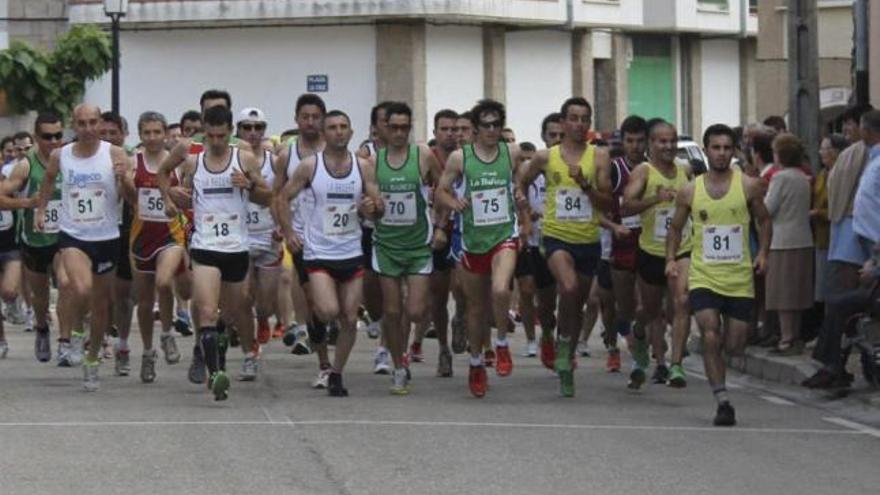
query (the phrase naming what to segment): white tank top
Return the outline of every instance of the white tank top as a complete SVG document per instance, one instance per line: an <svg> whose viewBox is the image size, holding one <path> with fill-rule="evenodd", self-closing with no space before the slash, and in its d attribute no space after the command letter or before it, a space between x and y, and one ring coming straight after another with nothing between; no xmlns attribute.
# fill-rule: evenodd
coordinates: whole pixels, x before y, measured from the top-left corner
<svg viewBox="0 0 880 495"><path fill-rule="evenodd" d="M305 220L311 213L314 203L313 195L308 194L308 188L301 191L291 203L290 207L292 214L292 227L295 233L302 239L305 231ZM289 154L288 163L286 171L287 175L287 180L291 180L296 170L304 157L301 156L298 149L298 140L291 144Z"/></svg>
<svg viewBox="0 0 880 495"><path fill-rule="evenodd" d="M311 182L311 190L314 203L305 225L304 250L304 260L345 260L362 256L361 239L362 233L359 221L357 208L362 196L363 182L355 153L349 153L352 164L351 170L345 177L337 178L331 176L325 165L324 152L317 154L315 173Z"/></svg>
<svg viewBox="0 0 880 495"><path fill-rule="evenodd" d="M198 154L196 161L196 169L193 175L193 195L194 229L191 245L192 248L227 253L248 252L248 231L246 220L248 213L248 191L232 186L232 174L234 170L242 170L239 158L239 149L232 148L229 162L224 170L219 172L212 172L207 169L204 151Z"/></svg>
<svg viewBox="0 0 880 495"><path fill-rule="evenodd" d="M530 247L539 247L542 230L542 218L544 211L544 200L546 187L544 174L539 174L528 188L528 200L532 211L540 216L537 219L532 221L532 228L531 233L527 241Z"/></svg>
<svg viewBox="0 0 880 495"><path fill-rule="evenodd" d="M248 202L248 213L246 221L249 235L249 245L252 247L270 247L274 244L272 235L275 225L270 212L270 208L256 204L252 202ZM264 159L261 168L261 175L269 188L272 188L274 181L273 159L271 153L267 149L264 153Z"/></svg>
<svg viewBox="0 0 880 495"><path fill-rule="evenodd" d="M62 187L62 206L59 225L61 231L74 238L85 241L101 241L120 238L118 204L119 200L113 168L110 143L101 140L97 153L87 158L76 157L73 153L74 142L65 146L61 149L60 164L60 172L63 178Z"/></svg>
<svg viewBox="0 0 880 495"><path fill-rule="evenodd" d="M0 231L5 232L11 230L15 224L15 210L0 210ZM17 160L13 160L1 166L0 169L0 174L4 179L8 179L18 162ZM16 197L22 197L22 191L28 191L24 187L23 190L16 193Z"/></svg>

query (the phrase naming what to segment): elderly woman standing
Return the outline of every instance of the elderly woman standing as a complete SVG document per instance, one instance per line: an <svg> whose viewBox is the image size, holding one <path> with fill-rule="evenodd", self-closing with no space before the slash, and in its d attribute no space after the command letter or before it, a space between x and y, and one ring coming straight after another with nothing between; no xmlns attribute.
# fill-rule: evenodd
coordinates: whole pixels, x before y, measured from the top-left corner
<svg viewBox="0 0 880 495"><path fill-rule="evenodd" d="M801 313L813 305L813 238L810 224L811 188L809 179L800 168L804 158L804 147L798 138L791 134L781 134L773 140L774 161L782 169L773 176L765 201L773 223L773 234L766 278L766 309L778 311L780 327L780 342L772 352L782 355L792 355L801 353L804 345L800 340Z"/></svg>
<svg viewBox="0 0 880 495"><path fill-rule="evenodd" d="M828 261L828 251L830 240L830 222L828 218L828 200L827 179L841 151L850 145L848 141L842 134L832 134L821 140L819 154L822 168L815 177L812 190L812 208L810 213L813 229L815 248L815 302L825 302L826 290L825 283Z"/></svg>

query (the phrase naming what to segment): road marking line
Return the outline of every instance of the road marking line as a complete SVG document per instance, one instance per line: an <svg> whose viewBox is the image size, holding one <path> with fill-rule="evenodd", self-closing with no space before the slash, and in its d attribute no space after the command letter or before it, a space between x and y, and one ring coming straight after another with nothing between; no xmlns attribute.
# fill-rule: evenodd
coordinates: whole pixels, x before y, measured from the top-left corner
<svg viewBox="0 0 880 495"><path fill-rule="evenodd" d="M708 378L703 374L688 366L686 369L689 376L692 376L699 379L703 381L708 381ZM726 388L733 390L740 390L745 387L732 381L727 380L725 384Z"/></svg>
<svg viewBox="0 0 880 495"><path fill-rule="evenodd" d="M792 406L796 404L784 398L769 395L759 395L760 398L771 403L778 405L787 406Z"/></svg>
<svg viewBox="0 0 880 495"><path fill-rule="evenodd" d="M123 427L182 426L369 426L387 427L396 426L423 427L482 428L524 428L566 430L625 431L698 432L737 433L838 435L845 436L867 434L880 435L876 430L863 428L842 430L834 429L784 428L727 428L687 426L641 425L560 424L476 422L451 422L372 420L309 420L299 421L215 420L213 421L119 421L71 422L1 422L0 428L61 427L92 427L103 428L116 426Z"/></svg>
<svg viewBox="0 0 880 495"><path fill-rule="evenodd" d="M864 425L838 417L823 417L822 419L827 422L835 424L866 434L879 438L880 438L880 430L866 425Z"/></svg>

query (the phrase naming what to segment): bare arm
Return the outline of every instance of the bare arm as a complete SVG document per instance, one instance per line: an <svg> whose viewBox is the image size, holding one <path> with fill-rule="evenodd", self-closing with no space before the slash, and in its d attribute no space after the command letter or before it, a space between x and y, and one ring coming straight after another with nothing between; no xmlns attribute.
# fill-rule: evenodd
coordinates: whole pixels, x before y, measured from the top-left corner
<svg viewBox="0 0 880 495"><path fill-rule="evenodd" d="M763 199L763 182L764 181L743 175L743 181L750 213L757 227L759 248L754 261L754 267L759 274L764 272L767 258L770 248L772 236L772 220Z"/></svg>
<svg viewBox="0 0 880 495"><path fill-rule="evenodd" d="M157 180L165 205L165 212L168 217L173 218L178 215L178 208L182 208L186 206L173 200L170 192L172 175L181 165L185 173L188 170L194 170L195 166L195 156L186 156L182 162L173 157L173 153L163 160L157 173Z"/></svg>
<svg viewBox="0 0 880 495"><path fill-rule="evenodd" d="M43 230L46 206L55 189L55 181L60 169L60 159L61 149L57 149L52 152L46 168L43 181L40 186L37 204L37 212L35 218L36 230L40 231Z"/></svg>
<svg viewBox="0 0 880 495"><path fill-rule="evenodd" d="M293 176L286 182L281 190L274 200L276 204L275 209L278 215L277 222L283 236L290 246L293 252L299 252L302 248L302 242L296 235L292 229L290 203L296 197L308 186L316 167L316 158L314 155L303 160L297 168Z"/></svg>
<svg viewBox="0 0 880 495"><path fill-rule="evenodd" d="M462 177L463 171L463 155L461 150L456 150L448 159L446 166L435 191L435 209L438 208L460 212L467 206L467 198L457 198L453 191L453 185L455 181ZM439 213L434 217L439 219Z"/></svg>
<svg viewBox="0 0 880 495"><path fill-rule="evenodd" d="M261 175L263 154L255 155L247 151L239 150L239 160L242 166L242 172L233 171L232 178L233 186L248 190L249 192L249 200L254 203L263 206L270 206L272 198L272 192Z"/></svg>
<svg viewBox="0 0 880 495"><path fill-rule="evenodd" d="M621 216L630 216L639 214L652 207L664 201L671 200L674 196L666 190L660 190L653 193L646 190L648 171L649 164L642 164L635 168L629 178L623 194L623 201L620 211Z"/></svg>
<svg viewBox="0 0 880 495"><path fill-rule="evenodd" d="M365 159L358 157L358 165L360 168L363 180L364 194L359 210L362 215L374 221L380 219L384 214L384 202L379 191L376 175L376 169L375 160L371 158Z"/></svg>
<svg viewBox="0 0 880 495"><path fill-rule="evenodd" d="M598 209L604 211L610 211L613 207L614 199L612 195L611 166L611 160L607 148L598 146L595 150L594 161L596 168L596 187L587 189L587 193L593 205Z"/></svg>
<svg viewBox="0 0 880 495"><path fill-rule="evenodd" d="M545 171L549 160L549 151L545 149L537 152L530 161L524 163L519 167L516 178L516 186L518 193L527 197L528 188L534 181L537 176Z"/></svg>
<svg viewBox="0 0 880 495"><path fill-rule="evenodd" d="M0 183L0 210L12 210L29 208L33 208L37 206L37 196L24 198L20 198L16 196L25 186L29 174L30 162L26 159L21 159L15 166L9 176Z"/></svg>
<svg viewBox="0 0 880 495"><path fill-rule="evenodd" d="M691 212L691 204L694 191L693 183L689 183L676 194L675 206L675 210L669 227L667 231L666 244L666 251L667 273L669 275L669 264L674 262L682 241L682 232L686 224Z"/></svg>
<svg viewBox="0 0 880 495"><path fill-rule="evenodd" d="M287 181L287 167L290 155L290 146L282 146L273 164L274 177L273 184L273 197L277 199ZM279 215L277 209L280 203L273 199L270 205L270 212L277 225L279 225Z"/></svg>
<svg viewBox="0 0 880 495"><path fill-rule="evenodd" d="M121 180L121 192L123 197L130 205L135 206L137 205L137 192L134 180L136 172L136 168L135 157L130 157L131 162L129 170Z"/></svg>

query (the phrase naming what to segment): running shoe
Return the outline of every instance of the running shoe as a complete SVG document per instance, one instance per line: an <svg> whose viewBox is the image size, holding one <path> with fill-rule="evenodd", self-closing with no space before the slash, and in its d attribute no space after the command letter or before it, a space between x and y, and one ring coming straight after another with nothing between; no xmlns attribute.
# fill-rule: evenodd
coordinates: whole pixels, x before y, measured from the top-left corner
<svg viewBox="0 0 880 495"><path fill-rule="evenodd" d="M497 361L496 366L496 372L498 375L503 377L508 376L512 373L513 365L512 357L508 346L496 346Z"/></svg>
<svg viewBox="0 0 880 495"><path fill-rule="evenodd" d="M119 334L118 328L116 324L111 324L110 328L108 332L109 336L114 338L118 338Z"/></svg>
<svg viewBox="0 0 880 495"><path fill-rule="evenodd" d="M512 309L511 309L509 310L508 311L508 318L514 323L520 323L522 322L522 318L519 312Z"/></svg>
<svg viewBox="0 0 880 495"><path fill-rule="evenodd" d="M378 339L380 335L381 328L380 327L380 321L372 321L366 326L366 331L368 338L373 339Z"/></svg>
<svg viewBox="0 0 880 495"><path fill-rule="evenodd" d="M109 359L114 357L114 345L111 339L111 337L105 334L102 338L101 351L100 355L101 359Z"/></svg>
<svg viewBox="0 0 880 495"><path fill-rule="evenodd" d="M182 336L186 337L192 335L192 324L190 315L188 311L177 310L173 321L173 325L176 331Z"/></svg>
<svg viewBox="0 0 880 495"><path fill-rule="evenodd" d="M723 402L717 406L716 414L712 423L716 426L734 426L736 423L735 414L735 410L729 402Z"/></svg>
<svg viewBox="0 0 880 495"><path fill-rule="evenodd" d="M210 389L214 396L214 401L220 401L228 399L228 393L230 385L230 380L224 371L218 371L212 374L210 382Z"/></svg>
<svg viewBox="0 0 880 495"><path fill-rule="evenodd" d="M160 344L166 363L170 365L176 364L180 361L181 357L177 346L175 337L169 332L160 334Z"/></svg>
<svg viewBox="0 0 880 495"><path fill-rule="evenodd" d="M669 378L670 372L667 366L658 364L652 376L652 384L665 384Z"/></svg>
<svg viewBox="0 0 880 495"><path fill-rule="evenodd" d="M60 342L57 351L57 365L60 367L72 367L71 356L73 351L72 344L69 342Z"/></svg>
<svg viewBox="0 0 880 495"><path fill-rule="evenodd" d="M348 393L347 389L343 387L343 382L341 373L333 372L331 371L329 374L327 387L328 395L332 397L347 397Z"/></svg>
<svg viewBox="0 0 880 495"><path fill-rule="evenodd" d="M584 357L590 357L590 353L588 347L587 342L583 341L579 341L577 345L576 352L579 356Z"/></svg>
<svg viewBox="0 0 880 495"><path fill-rule="evenodd" d="M390 363L391 361L390 354L385 348L381 347L377 349L377 351L374 360L374 374L380 374L384 375L390 373L392 368Z"/></svg>
<svg viewBox="0 0 880 495"><path fill-rule="evenodd" d="M574 388L573 367L571 356L571 342L559 341L557 345L556 353L556 357L554 361L554 369L560 380L560 392L563 397L573 397L575 392Z"/></svg>
<svg viewBox="0 0 880 495"><path fill-rule="evenodd" d="M631 350L632 356L640 369L647 369L650 363L650 358L647 340L643 338L636 338L634 349Z"/></svg>
<svg viewBox="0 0 880 495"><path fill-rule="evenodd" d="M258 320L257 329L257 343L264 344L268 343L271 338L271 329L268 320L264 319Z"/></svg>
<svg viewBox="0 0 880 495"><path fill-rule="evenodd" d="M206 364L203 352L200 345L196 345L193 349L192 361L188 371L188 378L191 383L198 384L202 384L206 382L207 377Z"/></svg>
<svg viewBox="0 0 880 495"><path fill-rule="evenodd" d="M451 319L452 337L451 345L453 353L458 354L465 352L467 345L467 338L463 318L456 315Z"/></svg>
<svg viewBox="0 0 880 495"><path fill-rule="evenodd" d="M156 378L156 372L155 370L157 358L157 353L155 349L152 349L143 353L140 372L140 378L143 383L153 383Z"/></svg>
<svg viewBox="0 0 880 495"><path fill-rule="evenodd" d="M33 307L27 306L25 310L25 332L29 332L34 331L34 312Z"/></svg>
<svg viewBox="0 0 880 495"><path fill-rule="evenodd" d="M83 387L86 392L94 392L100 389L98 373L99 363L98 361L93 362L83 361L83 376L84 374Z"/></svg>
<svg viewBox="0 0 880 495"><path fill-rule="evenodd" d="M291 353L298 355L307 355L311 353L310 343L305 325L298 325L294 332L295 340Z"/></svg>
<svg viewBox="0 0 880 495"><path fill-rule="evenodd" d="M546 335L542 335L540 346L540 356L542 364L545 368L552 370L554 369L554 363L556 355L555 344L551 333L551 336Z"/></svg>
<svg viewBox="0 0 880 495"><path fill-rule="evenodd" d="M402 369L395 369L392 373L392 385L389 392L393 395L409 395L409 380L408 375L405 369L401 368Z"/></svg>
<svg viewBox="0 0 880 495"><path fill-rule="evenodd" d="M131 368L130 365L130 349L121 349L118 344L114 346L114 370L117 376L129 376Z"/></svg>
<svg viewBox="0 0 880 495"><path fill-rule="evenodd" d="M621 365L620 351L618 349L614 349L609 351L606 362L606 368L607 372L612 373L616 373L620 371Z"/></svg>
<svg viewBox="0 0 880 495"><path fill-rule="evenodd" d="M446 348L441 348L438 356L438 360L437 377L453 377L452 353Z"/></svg>
<svg viewBox="0 0 880 495"><path fill-rule="evenodd" d="M639 368L634 368L630 374L629 381L627 385L629 389L637 390L641 388L644 383L646 379L646 375L643 369Z"/></svg>
<svg viewBox="0 0 880 495"><path fill-rule="evenodd" d="M277 322L273 329L272 336L273 339L278 339L283 337L284 333L284 327L282 323L281 322Z"/></svg>
<svg viewBox="0 0 880 495"><path fill-rule="evenodd" d="M37 329L35 337L35 356L38 362L46 362L50 361L52 356L51 347L50 335L48 327L45 328Z"/></svg>
<svg viewBox="0 0 880 495"><path fill-rule="evenodd" d="M316 378L312 384L312 388L317 389L326 389L328 386L330 371L329 367L320 369Z"/></svg>
<svg viewBox="0 0 880 495"><path fill-rule="evenodd" d="M480 398L484 397L488 388L488 379L485 366L474 366L470 366L468 383L471 394L475 397Z"/></svg>
<svg viewBox="0 0 880 495"><path fill-rule="evenodd" d="M9 348L7 341L3 340L5 341L0 341L0 359L4 359L6 358L8 354Z"/></svg>
<svg viewBox="0 0 880 495"><path fill-rule="evenodd" d="M413 342L410 347L410 354L412 362L420 363L424 361L424 355L422 349L421 342Z"/></svg>
<svg viewBox="0 0 880 495"><path fill-rule="evenodd" d="M283 344L288 347L293 346L297 339L297 329L300 325L294 321L292 324L288 326L282 338Z"/></svg>
<svg viewBox="0 0 880 495"><path fill-rule="evenodd" d="M259 367L256 353L252 352L246 355L242 364L241 370L238 376L238 381L255 381L257 377Z"/></svg>
<svg viewBox="0 0 880 495"><path fill-rule="evenodd" d="M668 379L667 383L669 387L676 388L685 388L687 384L685 372L683 366L680 364L673 364L669 371Z"/></svg>
<svg viewBox="0 0 880 495"><path fill-rule="evenodd" d="M484 350L484 363L485 367L490 368L494 367L496 359L496 355L494 351L490 349Z"/></svg>
<svg viewBox="0 0 880 495"><path fill-rule="evenodd" d="M522 357L536 357L538 352L537 345L536 341L532 340L527 342L526 350L522 353Z"/></svg>

